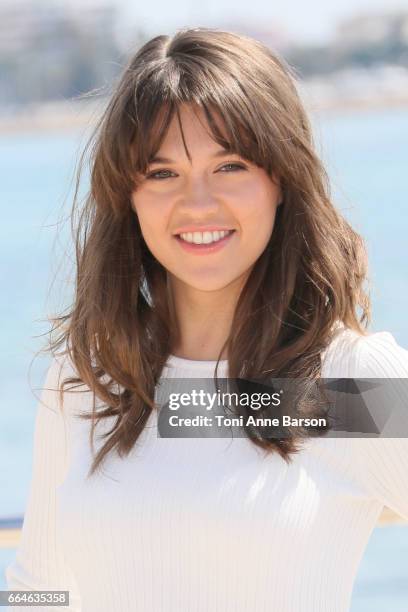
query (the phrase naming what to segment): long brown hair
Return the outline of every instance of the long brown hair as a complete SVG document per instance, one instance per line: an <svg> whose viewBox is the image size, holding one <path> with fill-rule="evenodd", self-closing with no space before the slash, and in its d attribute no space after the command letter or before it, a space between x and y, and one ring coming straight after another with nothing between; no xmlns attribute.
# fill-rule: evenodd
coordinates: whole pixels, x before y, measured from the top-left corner
<svg viewBox="0 0 408 612"><path fill-rule="evenodd" d="M87 146L92 146L91 184L76 227L76 285L73 305L67 313L53 318L48 350L55 354L62 346L78 376L65 379L60 386L61 397L66 385L84 384L94 395L93 411L80 416L92 419L91 440L98 420L115 415L116 421L94 459L89 475L93 474L109 452L115 449L121 458L131 451L154 407L154 390L172 347L172 316L168 300L166 271L147 249L129 196L137 187L136 175L144 173L152 156L158 150L173 116L183 102L195 104L204 109L214 140L280 177L284 203L279 206L270 242L254 267L236 305L230 336L226 341L229 377L258 379L267 373L276 377L317 377L321 369L321 352L329 345L337 321L363 335L369 321L369 300L363 288L366 275L366 258L362 239L332 205L326 172L315 152L310 125L296 89L293 71L282 59L255 40L229 32L202 28L181 30L174 36L156 36L135 53L123 72ZM270 439L249 431L252 442L269 451L277 451L287 462L298 449L296 436ZM96 411L95 397L101 400L105 409ZM222 134L214 113L223 120Z"/></svg>

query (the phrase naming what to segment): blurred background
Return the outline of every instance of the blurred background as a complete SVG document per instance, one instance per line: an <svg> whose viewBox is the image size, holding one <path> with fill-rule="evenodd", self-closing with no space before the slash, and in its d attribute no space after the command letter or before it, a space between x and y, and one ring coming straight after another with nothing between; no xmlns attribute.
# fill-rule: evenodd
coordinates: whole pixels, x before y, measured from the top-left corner
<svg viewBox="0 0 408 612"><path fill-rule="evenodd" d="M312 119L318 149L330 173L334 201L366 239L369 255L373 314L372 331L389 330L403 347L408 348L407 216L408 68L408 0L344 0L334 3L312 0L306 3L293 0L251 0L250 9L244 0L208 0L204 3L182 0L137 3L126 0L110 2L84 0L0 1L0 114L1 282L3 289L0 305L2 323L0 365L2 375L0 425L0 589L5 589L4 569L16 551L31 475L33 429L38 395L50 359L42 356L31 362L45 340L39 336L48 330L47 317L69 303L72 290L69 213L73 192L73 175L80 153L129 54L154 35L174 33L179 28L189 26L216 27L250 35L274 49L294 67L300 91ZM390 607L394 612L408 611L408 525L390 513L383 513L387 524L375 528L362 562L353 593L352 612L376 612ZM86 190L86 174L80 188Z"/></svg>

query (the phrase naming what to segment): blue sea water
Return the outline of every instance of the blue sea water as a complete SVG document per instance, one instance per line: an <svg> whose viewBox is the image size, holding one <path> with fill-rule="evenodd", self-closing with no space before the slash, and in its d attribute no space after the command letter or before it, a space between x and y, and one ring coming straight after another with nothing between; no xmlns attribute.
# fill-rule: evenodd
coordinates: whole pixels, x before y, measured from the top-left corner
<svg viewBox="0 0 408 612"><path fill-rule="evenodd" d="M0 422L0 517L20 514L24 512L30 478L33 427L37 400L30 387L40 387L49 359L36 359L28 380L30 362L41 345L39 335L47 329L44 319L68 299L71 290L64 274L58 274L58 265L69 237L68 211L72 190L71 182L75 162L84 140L83 132L68 133L39 134L31 133L0 136L0 165L2 172L0 195L2 218L0 233L2 299L0 303L0 314L2 322L0 365L2 376ZM335 203L365 237L369 254L373 308L372 330L390 330L401 345L408 348L407 212L408 190L406 175L408 131L408 109L320 116L313 117L319 152L329 171ZM395 612L408 611L408 527L383 527L374 530L359 571L353 594L352 612L376 612L390 607ZM15 551L0 549L0 589L5 588L3 572ZM59 239L56 230L62 214ZM56 274L56 285L50 284Z"/></svg>

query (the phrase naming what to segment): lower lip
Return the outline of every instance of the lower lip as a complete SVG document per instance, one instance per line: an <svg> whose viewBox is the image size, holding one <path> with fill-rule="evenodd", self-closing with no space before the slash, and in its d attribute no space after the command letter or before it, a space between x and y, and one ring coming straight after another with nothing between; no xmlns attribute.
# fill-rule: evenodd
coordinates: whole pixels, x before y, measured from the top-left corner
<svg viewBox="0 0 408 612"><path fill-rule="evenodd" d="M223 238L215 242L208 244L196 244L185 241L178 236L175 236L175 238L180 245L185 251L199 255L211 254L219 251L227 245L235 233L235 231L233 231L227 235Z"/></svg>

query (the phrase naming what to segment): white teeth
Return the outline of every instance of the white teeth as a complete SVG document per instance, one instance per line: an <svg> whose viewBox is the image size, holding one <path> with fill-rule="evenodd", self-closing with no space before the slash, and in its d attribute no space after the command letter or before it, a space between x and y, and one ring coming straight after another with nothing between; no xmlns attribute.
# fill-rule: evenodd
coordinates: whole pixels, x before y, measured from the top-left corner
<svg viewBox="0 0 408 612"><path fill-rule="evenodd" d="M227 231L215 231L193 232L181 233L180 237L187 242L197 244L208 244L219 241L220 239L224 238L227 234L231 233L231 230Z"/></svg>

